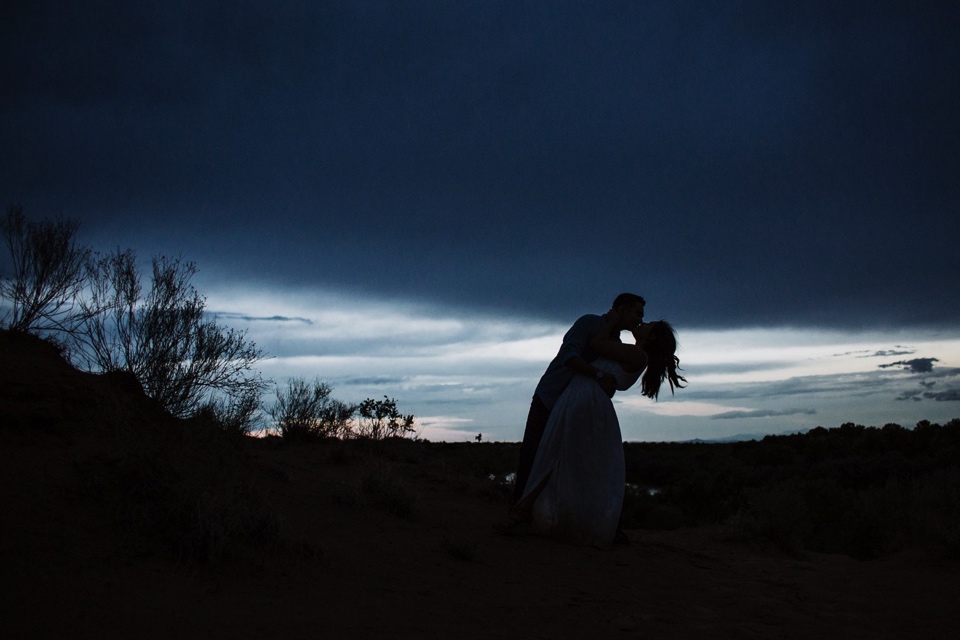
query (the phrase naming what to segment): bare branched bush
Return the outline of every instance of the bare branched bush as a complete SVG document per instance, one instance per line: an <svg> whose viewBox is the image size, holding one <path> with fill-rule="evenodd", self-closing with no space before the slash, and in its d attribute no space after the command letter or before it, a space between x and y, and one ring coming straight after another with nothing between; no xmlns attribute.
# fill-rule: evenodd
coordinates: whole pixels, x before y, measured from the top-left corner
<svg viewBox="0 0 960 640"><path fill-rule="evenodd" d="M124 366L137 360L136 316L142 293L142 287L135 254L132 250L122 251L118 250L104 257L91 258L87 263L84 295L78 297L78 304L87 320L75 335L75 339L79 344L78 357L88 369L104 371L125 370L133 371L133 367Z"/></svg>
<svg viewBox="0 0 960 640"><path fill-rule="evenodd" d="M302 378L296 377L290 379L286 390L277 390L277 401L269 411L276 431L287 440L306 440L330 437L346 438L352 434L351 427L352 420L357 410L356 406L331 398L332 388L319 380L309 383Z"/></svg>
<svg viewBox="0 0 960 640"><path fill-rule="evenodd" d="M365 399L358 407L359 418L357 422L356 431L357 436L378 440L388 437L402 437L416 433L413 415L404 415L399 412L395 400L384 396L384 400Z"/></svg>
<svg viewBox="0 0 960 640"><path fill-rule="evenodd" d="M262 421L260 412L261 402L261 393L259 389L251 389L238 395L212 398L200 407L198 413L207 417L216 425L224 431L238 435L250 435L257 431Z"/></svg>
<svg viewBox="0 0 960 640"><path fill-rule="evenodd" d="M7 308L0 320L9 329L42 335L70 348L71 359L90 370L103 372L128 371L136 377L147 394L161 402L174 416L189 417L208 404L225 423L244 431L252 425L265 383L251 369L264 353L246 338L245 332L221 326L206 316L205 301L189 282L197 270L193 263L162 257L154 259L150 287L145 293L135 254L129 250L98 257L77 242L78 222L70 220L28 222L19 206L11 205L0 223L0 234L5 240L13 266L12 277L0 279L0 294Z"/></svg>
<svg viewBox="0 0 960 640"><path fill-rule="evenodd" d="M27 221L20 206L9 205L6 216L0 223L0 230L12 259L12 277L0 279L0 297L9 300L10 308L0 320L8 329L39 334L74 331L81 318L76 314L75 301L84 286L86 265L91 251L77 243L78 222L70 220L43 221L35 222Z"/></svg>
<svg viewBox="0 0 960 640"><path fill-rule="evenodd" d="M246 338L245 332L221 326L207 316L204 299L189 282L197 270L193 263L162 257L153 260L150 287L144 292L134 252L118 251L88 263L85 295L78 300L85 320L74 333L78 357L91 369L103 371L130 371L138 378L147 394L161 402L171 413L179 417L187 417L215 398L226 396L222 409L238 418L251 416L265 385L259 375L251 373L253 365L262 358L262 351Z"/></svg>

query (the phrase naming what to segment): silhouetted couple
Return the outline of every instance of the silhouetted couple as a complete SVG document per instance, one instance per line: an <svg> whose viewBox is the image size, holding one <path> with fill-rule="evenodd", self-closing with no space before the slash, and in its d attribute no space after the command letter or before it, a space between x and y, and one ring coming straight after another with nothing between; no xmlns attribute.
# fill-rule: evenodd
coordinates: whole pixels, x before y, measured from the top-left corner
<svg viewBox="0 0 960 640"><path fill-rule="evenodd" d="M625 391L640 379L642 395L656 399L662 382L667 379L672 390L686 380L677 374L676 334L666 321L643 323L645 300L636 294L624 293L616 297L610 310L604 315L585 315L578 319L565 335L560 350L543 375L534 394L524 434L507 532L515 532L529 527L535 533L556 537L575 543L607 548L616 540L626 538L619 526L625 483L622 436L611 398L617 390ZM622 331L631 331L635 344L624 344L619 337Z"/></svg>

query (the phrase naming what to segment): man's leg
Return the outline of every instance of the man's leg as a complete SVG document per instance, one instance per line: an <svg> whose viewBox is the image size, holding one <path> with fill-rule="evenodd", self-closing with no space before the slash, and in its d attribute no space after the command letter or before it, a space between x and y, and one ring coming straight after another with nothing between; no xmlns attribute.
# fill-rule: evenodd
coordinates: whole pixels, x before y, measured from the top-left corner
<svg viewBox="0 0 960 640"><path fill-rule="evenodd" d="M550 415L550 411L537 396L534 396L529 411L523 439L520 451L519 462L515 480L515 487L510 506L516 505L522 497L529 477L544 430Z"/></svg>

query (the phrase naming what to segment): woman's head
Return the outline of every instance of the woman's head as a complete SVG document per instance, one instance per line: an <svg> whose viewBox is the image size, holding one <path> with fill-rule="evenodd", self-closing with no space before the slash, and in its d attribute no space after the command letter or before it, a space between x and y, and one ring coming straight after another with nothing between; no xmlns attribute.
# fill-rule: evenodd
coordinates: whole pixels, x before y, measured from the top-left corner
<svg viewBox="0 0 960 640"><path fill-rule="evenodd" d="M682 382L686 382L685 378L677 373L679 369L679 360L675 353L677 349L676 332L670 324L663 320L644 324L641 329L645 334L641 345L647 356L647 366L641 381L642 394L650 398L657 399L661 384L664 380L668 381L672 392L677 388L684 388Z"/></svg>

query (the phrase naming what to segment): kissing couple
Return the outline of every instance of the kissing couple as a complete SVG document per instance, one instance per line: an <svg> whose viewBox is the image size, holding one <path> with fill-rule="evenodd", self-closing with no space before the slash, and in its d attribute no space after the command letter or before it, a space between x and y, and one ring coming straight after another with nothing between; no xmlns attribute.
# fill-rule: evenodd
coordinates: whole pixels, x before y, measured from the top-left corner
<svg viewBox="0 0 960 640"><path fill-rule="evenodd" d="M504 533L532 532L578 544L607 548L615 542L629 542L620 525L625 485L625 469L621 431L612 400L616 391L625 391L641 380L641 394L656 401L663 381L669 382L671 390L684 387L685 378L679 375L676 332L667 321L643 322L646 301L639 295L624 292L615 298L609 311L602 315L587 314L579 318L564 336L560 350L548 366L535 390L525 429L508 521L501 527ZM621 342L620 334L625 331L632 333L633 344Z"/></svg>

